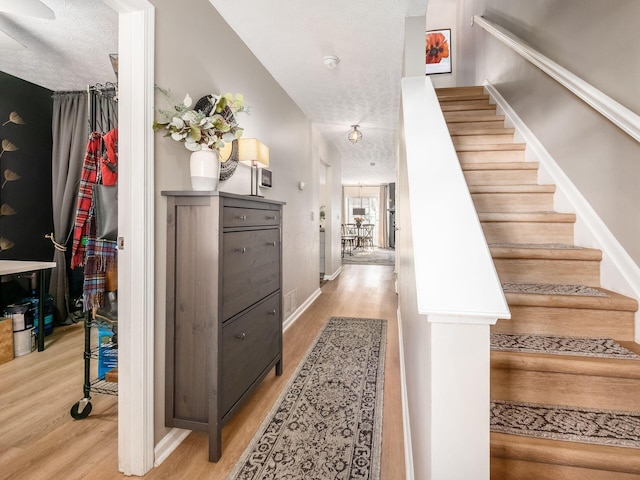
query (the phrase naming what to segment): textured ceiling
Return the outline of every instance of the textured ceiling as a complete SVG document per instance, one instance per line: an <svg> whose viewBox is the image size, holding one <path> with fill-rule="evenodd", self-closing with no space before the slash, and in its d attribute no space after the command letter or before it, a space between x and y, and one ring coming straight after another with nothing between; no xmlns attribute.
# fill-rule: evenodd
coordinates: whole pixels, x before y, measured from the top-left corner
<svg viewBox="0 0 640 480"><path fill-rule="evenodd" d="M298 0L245 0L241 1L209 0L266 68L336 149L342 161L342 184L377 184L395 181L396 140L399 112L405 16L425 15L427 0L348 0L324 0L313 2L302 2ZM359 124L364 138L354 146L346 138L352 124ZM333 71L323 65L322 57L335 54L341 61Z"/></svg>
<svg viewBox="0 0 640 480"><path fill-rule="evenodd" d="M74 90L85 90L89 84L112 82L116 80L108 55L117 52L118 28L118 14L100 0L41 0L57 15L54 20L33 18L0 12L0 29L27 47L20 51L0 51L0 70L38 85L55 91Z"/></svg>
<svg viewBox="0 0 640 480"><path fill-rule="evenodd" d="M425 14L428 0L324 0L313 2L294 0L209 0L267 69L334 147L341 159L343 184L377 184L395 181L395 162L405 17ZM100 0L42 0L57 14L54 21L0 13L0 29L28 47L20 52L0 52L0 70L54 91L86 89L86 85L116 80L107 54L117 52L117 13ZM364 138L354 146L346 138L352 124L359 124ZM328 70L321 60L326 55L336 55L341 59L336 69Z"/></svg>

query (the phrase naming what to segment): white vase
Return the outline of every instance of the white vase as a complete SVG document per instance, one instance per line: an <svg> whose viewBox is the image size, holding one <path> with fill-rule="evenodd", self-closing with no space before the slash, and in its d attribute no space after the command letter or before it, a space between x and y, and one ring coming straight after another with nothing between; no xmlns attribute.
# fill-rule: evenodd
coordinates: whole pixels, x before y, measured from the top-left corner
<svg viewBox="0 0 640 480"><path fill-rule="evenodd" d="M219 151L206 148L199 151L192 152L190 158L190 170L192 190L197 191L213 191L217 190L219 179L219 172L220 168Z"/></svg>

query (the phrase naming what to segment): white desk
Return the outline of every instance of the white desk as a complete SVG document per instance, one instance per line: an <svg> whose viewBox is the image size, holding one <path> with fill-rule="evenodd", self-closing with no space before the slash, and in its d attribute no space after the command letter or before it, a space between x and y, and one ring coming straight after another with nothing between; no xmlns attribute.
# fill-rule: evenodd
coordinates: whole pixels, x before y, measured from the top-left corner
<svg viewBox="0 0 640 480"><path fill-rule="evenodd" d="M42 280L42 271L57 267L55 262L8 260L0 260L0 276L6 275L33 272L36 272L37 288L39 296L38 321L38 336L37 340L38 346L38 351L44 351L44 345L44 283Z"/></svg>

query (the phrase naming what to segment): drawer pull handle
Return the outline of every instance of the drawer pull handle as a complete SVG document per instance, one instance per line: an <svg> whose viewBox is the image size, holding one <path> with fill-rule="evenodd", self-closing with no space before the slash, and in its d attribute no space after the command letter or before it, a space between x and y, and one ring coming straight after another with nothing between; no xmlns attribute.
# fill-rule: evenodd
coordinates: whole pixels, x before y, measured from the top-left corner
<svg viewBox="0 0 640 480"><path fill-rule="evenodd" d="M271 216L269 216L268 215L267 220L274 220L274 222L277 218L277 216L275 215Z"/></svg>
<svg viewBox="0 0 640 480"><path fill-rule="evenodd" d="M246 334L244 332L240 334L235 337L242 341L243 340L246 338Z"/></svg>
<svg viewBox="0 0 640 480"><path fill-rule="evenodd" d="M274 315L275 317L276 313L276 310L274 309L269 312L270 315Z"/></svg>
<svg viewBox="0 0 640 480"><path fill-rule="evenodd" d="M241 247L237 249L239 253L240 252L242 254L246 253L246 249L245 247Z"/></svg>
<svg viewBox="0 0 640 480"><path fill-rule="evenodd" d="M273 241L268 244L268 245L272 246L276 246L276 242L274 241Z"/></svg>
<svg viewBox="0 0 640 480"><path fill-rule="evenodd" d="M247 218L247 216L245 215L241 215L237 217L240 220L245 221Z"/></svg>

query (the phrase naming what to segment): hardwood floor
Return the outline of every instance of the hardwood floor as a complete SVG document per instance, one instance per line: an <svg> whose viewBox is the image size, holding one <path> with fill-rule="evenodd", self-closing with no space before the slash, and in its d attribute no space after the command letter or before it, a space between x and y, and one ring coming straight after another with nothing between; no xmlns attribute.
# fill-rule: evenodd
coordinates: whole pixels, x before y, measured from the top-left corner
<svg viewBox="0 0 640 480"><path fill-rule="evenodd" d="M75 421L69 416L69 409L82 395L82 325L57 328L48 339L45 352L26 355L0 366L0 479L49 479L54 478L104 480L125 478L117 470L117 398L97 394L93 398L93 411L87 419ZM280 377L270 374L247 403L223 429L223 457L215 464L207 461L207 435L202 432L192 432L164 463L144 476L150 479L224 479L253 436L322 327L331 316L346 316L388 319L385 373L383 434L381 480L405 479L399 356L393 267L379 266L345 265L343 271L335 281L324 283L320 296L284 335L284 374Z"/></svg>

